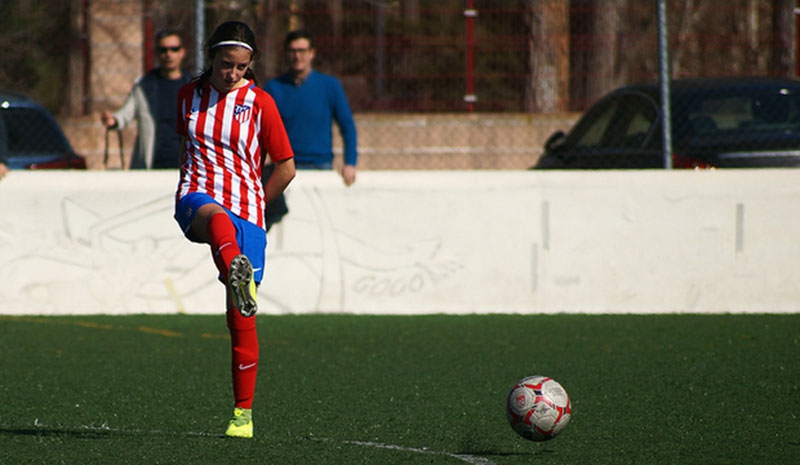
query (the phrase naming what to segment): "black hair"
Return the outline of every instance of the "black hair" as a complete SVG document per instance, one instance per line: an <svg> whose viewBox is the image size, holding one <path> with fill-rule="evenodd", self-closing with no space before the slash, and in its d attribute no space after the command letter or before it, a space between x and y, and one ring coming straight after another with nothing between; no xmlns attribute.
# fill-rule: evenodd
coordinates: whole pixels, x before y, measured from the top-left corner
<svg viewBox="0 0 800 465"><path fill-rule="evenodd" d="M205 53L210 63L212 62L217 49L217 45L226 41L234 41L243 43L250 47L251 51L251 62L256 61L260 56L260 52L257 46L254 32L246 23L238 21L229 21L219 24L214 31L204 44ZM209 65L193 80L197 82L196 90L199 95L202 91L202 88L209 78L212 70L212 65ZM248 67L245 73L244 78L252 80L258 87L258 81L252 68Z"/></svg>
<svg viewBox="0 0 800 465"><path fill-rule="evenodd" d="M170 36L177 36L180 40L182 47L183 45L183 39L180 31L174 28L167 27L159 30L154 36L156 43L160 42L163 39Z"/></svg>
<svg viewBox="0 0 800 465"><path fill-rule="evenodd" d="M285 36L284 43L284 50L287 50L291 42L300 39L304 39L308 40L310 48L314 48L313 38L311 34L308 30L304 29L297 29L291 31Z"/></svg>

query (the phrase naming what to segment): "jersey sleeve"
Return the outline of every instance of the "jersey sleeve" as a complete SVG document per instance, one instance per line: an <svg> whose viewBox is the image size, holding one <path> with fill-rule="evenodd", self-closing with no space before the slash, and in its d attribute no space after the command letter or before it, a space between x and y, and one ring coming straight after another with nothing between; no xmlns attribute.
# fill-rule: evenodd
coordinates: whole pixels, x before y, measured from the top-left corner
<svg viewBox="0 0 800 465"><path fill-rule="evenodd" d="M259 105L261 108L261 130L260 134L261 140L261 146L273 162L289 159L294 156L289 139L276 105L273 98L264 90L259 93Z"/></svg>

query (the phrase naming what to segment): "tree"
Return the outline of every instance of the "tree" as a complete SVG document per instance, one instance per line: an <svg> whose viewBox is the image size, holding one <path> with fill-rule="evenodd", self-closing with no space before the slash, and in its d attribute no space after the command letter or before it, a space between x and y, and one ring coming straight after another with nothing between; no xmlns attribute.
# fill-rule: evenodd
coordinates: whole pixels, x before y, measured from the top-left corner
<svg viewBox="0 0 800 465"><path fill-rule="evenodd" d="M774 39L774 43L771 48L773 56L771 60L777 74L791 77L796 75L797 62L796 57L797 51L795 38L797 34L795 15L794 11L796 0L773 0L774 21L776 33Z"/></svg>
<svg viewBox="0 0 800 465"><path fill-rule="evenodd" d="M569 3L559 0L528 0L527 18L530 31L528 38L529 70L525 89L524 110L530 112L553 112L564 111L568 108L569 90L569 53L570 45L569 22Z"/></svg>
<svg viewBox="0 0 800 465"><path fill-rule="evenodd" d="M606 93L622 84L620 77L617 73L620 58L619 53L624 26L621 20L621 12L625 6L626 0L592 0L592 7L594 12L591 23L593 39L590 43L590 50L588 58L587 77L587 101L594 101Z"/></svg>

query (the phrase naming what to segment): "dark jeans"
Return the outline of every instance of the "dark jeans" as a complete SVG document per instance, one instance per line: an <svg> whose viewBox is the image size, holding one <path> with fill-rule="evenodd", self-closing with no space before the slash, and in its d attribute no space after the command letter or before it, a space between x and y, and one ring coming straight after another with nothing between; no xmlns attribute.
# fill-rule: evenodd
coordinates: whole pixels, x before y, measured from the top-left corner
<svg viewBox="0 0 800 465"><path fill-rule="evenodd" d="M301 170L329 170L333 167L331 162L320 163L308 162L303 162L301 163L295 162L296 169Z"/></svg>

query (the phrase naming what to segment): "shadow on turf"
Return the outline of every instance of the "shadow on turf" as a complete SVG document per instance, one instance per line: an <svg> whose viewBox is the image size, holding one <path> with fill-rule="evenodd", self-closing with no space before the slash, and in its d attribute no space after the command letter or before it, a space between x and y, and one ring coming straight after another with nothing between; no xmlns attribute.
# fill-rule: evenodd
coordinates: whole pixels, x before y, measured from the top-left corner
<svg viewBox="0 0 800 465"><path fill-rule="evenodd" d="M517 457L515 456L523 457L536 456L540 455L551 454L555 452L554 450L546 449L541 450L535 450L523 452L503 452L495 450L473 450L457 452L453 455L464 456L498 457Z"/></svg>
<svg viewBox="0 0 800 465"><path fill-rule="evenodd" d="M0 428L0 434L6 435L23 436L59 437L68 437L86 439L100 439L120 435L120 432L114 431L90 430L44 429L46 428L14 429Z"/></svg>
<svg viewBox="0 0 800 465"><path fill-rule="evenodd" d="M554 450L544 447L539 447L526 451L522 451L510 452L498 450L490 445L471 435L461 440L461 451L456 453L456 455L462 455L466 456L473 455L485 457L512 457L516 456L525 457L546 455L554 453ZM529 442L531 446L541 445L543 443L538 443Z"/></svg>
<svg viewBox="0 0 800 465"><path fill-rule="evenodd" d="M208 437L226 439L225 435L221 434L195 433L188 432L178 433L172 432L168 433L161 431L129 431L116 429L98 428L75 428L71 429L63 428L55 428L43 427L14 429L0 427L0 435L19 436L60 437L83 439L106 439L123 436L141 436L146 435L163 436L166 434L173 436L198 437Z"/></svg>

